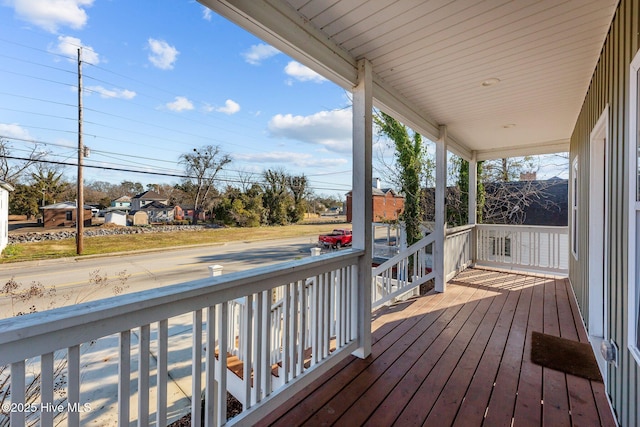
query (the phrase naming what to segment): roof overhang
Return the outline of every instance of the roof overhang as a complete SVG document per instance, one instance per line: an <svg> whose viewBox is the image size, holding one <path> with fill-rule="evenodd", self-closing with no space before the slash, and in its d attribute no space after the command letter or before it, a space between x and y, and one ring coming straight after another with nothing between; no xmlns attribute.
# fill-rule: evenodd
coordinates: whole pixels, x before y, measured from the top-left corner
<svg viewBox="0 0 640 427"><path fill-rule="evenodd" d="M407 0L380 2L368 0L198 0L202 3L345 89L350 90L357 84L357 59L366 58L373 64L374 104L431 140L445 138L449 150L467 159L475 155L478 160L531 154L541 154L568 151L568 143L618 2L614 0L524 1L491 0L479 2L473 0L416 2Z"/></svg>

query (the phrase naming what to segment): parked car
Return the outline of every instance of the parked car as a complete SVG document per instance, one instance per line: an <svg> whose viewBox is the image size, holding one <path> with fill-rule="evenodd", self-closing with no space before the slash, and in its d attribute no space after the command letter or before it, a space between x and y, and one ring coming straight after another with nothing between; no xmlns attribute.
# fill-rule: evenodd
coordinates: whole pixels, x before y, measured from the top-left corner
<svg viewBox="0 0 640 427"><path fill-rule="evenodd" d="M338 249L344 246L352 245L352 230L346 229L335 229L329 234L325 234L319 236L318 242L320 246L328 247L332 247Z"/></svg>

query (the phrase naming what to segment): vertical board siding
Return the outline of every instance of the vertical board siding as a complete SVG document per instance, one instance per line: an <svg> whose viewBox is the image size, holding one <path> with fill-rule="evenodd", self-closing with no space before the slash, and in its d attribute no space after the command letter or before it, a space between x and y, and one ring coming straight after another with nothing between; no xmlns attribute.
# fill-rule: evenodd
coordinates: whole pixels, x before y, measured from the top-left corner
<svg viewBox="0 0 640 427"><path fill-rule="evenodd" d="M608 235L606 277L608 337L616 343L620 352L617 367L609 364L606 388L621 426L640 426L640 394L638 390L638 366L628 350L627 333L629 314L627 310L628 288L627 270L628 208L626 199L629 162L625 155L629 136L629 66L638 49L638 31L640 27L640 6L638 0L621 0L603 47L571 139L570 157L572 161L578 155L578 192L579 204L578 233L579 237L578 260L570 257L569 274L581 312L587 325L589 320L589 262L588 258L589 240L589 222L590 134L605 107L609 104L609 123L607 165L609 171L608 198L605 202L608 213L608 222L605 226Z"/></svg>

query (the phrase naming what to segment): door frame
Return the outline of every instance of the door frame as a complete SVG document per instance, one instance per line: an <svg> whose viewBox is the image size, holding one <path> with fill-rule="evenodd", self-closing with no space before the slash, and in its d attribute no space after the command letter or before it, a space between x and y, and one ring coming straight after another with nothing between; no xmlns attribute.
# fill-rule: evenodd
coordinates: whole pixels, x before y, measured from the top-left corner
<svg viewBox="0 0 640 427"><path fill-rule="evenodd" d="M608 293L607 286L609 251L607 250L609 241L608 229L609 217L609 168L608 164L609 152L609 106L607 105L595 125L590 135L589 149L588 248L588 320L588 326L589 336L604 379L606 384L607 370L607 363L600 351L601 343L609 339L608 316Z"/></svg>

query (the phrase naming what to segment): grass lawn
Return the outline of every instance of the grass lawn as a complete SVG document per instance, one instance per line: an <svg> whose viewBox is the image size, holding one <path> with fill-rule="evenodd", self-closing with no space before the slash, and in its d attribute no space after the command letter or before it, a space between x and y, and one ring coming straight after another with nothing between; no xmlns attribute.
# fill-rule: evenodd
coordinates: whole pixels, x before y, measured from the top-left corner
<svg viewBox="0 0 640 427"><path fill-rule="evenodd" d="M161 248L169 248L194 245L219 244L232 241L254 241L318 235L322 233L330 232L333 228L351 228L351 224L326 223L328 224L301 224L273 227L208 229L195 231L190 231L121 235L115 235L84 238L84 248L82 256ZM76 244L75 239L58 240L9 245L4 251L0 263L68 257L76 256Z"/></svg>

